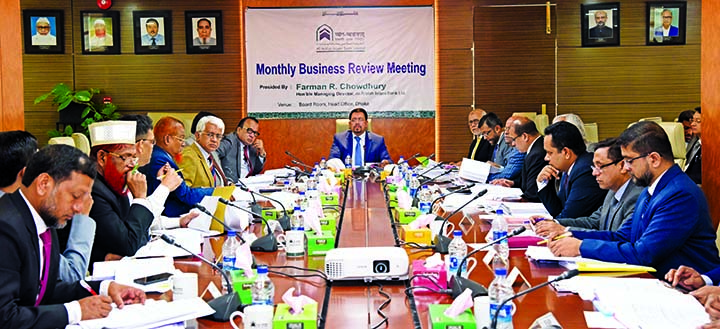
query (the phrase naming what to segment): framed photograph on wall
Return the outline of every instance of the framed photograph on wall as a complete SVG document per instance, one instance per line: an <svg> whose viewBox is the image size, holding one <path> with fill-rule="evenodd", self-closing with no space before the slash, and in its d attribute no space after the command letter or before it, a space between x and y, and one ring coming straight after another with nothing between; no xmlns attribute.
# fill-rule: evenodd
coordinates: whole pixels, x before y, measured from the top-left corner
<svg viewBox="0 0 720 329"><path fill-rule="evenodd" d="M684 45L686 42L686 2L647 2L647 34L646 45Z"/></svg>
<svg viewBox="0 0 720 329"><path fill-rule="evenodd" d="M581 5L581 31L582 47L611 46L618 46L620 43L620 3L601 3L603 4Z"/></svg>
<svg viewBox="0 0 720 329"><path fill-rule="evenodd" d="M23 29L25 53L30 54L60 54L64 53L64 24L64 11L60 10L23 10Z"/></svg>
<svg viewBox="0 0 720 329"><path fill-rule="evenodd" d="M135 54L168 54L172 53L172 30L171 11L133 11L134 38L134 44Z"/></svg>
<svg viewBox="0 0 720 329"><path fill-rule="evenodd" d="M186 52L190 54L215 53L223 53L223 36L222 11L185 11L185 18L186 42Z"/></svg>
<svg viewBox="0 0 720 329"><path fill-rule="evenodd" d="M82 43L82 54L120 54L121 52L119 11L81 11Z"/></svg>

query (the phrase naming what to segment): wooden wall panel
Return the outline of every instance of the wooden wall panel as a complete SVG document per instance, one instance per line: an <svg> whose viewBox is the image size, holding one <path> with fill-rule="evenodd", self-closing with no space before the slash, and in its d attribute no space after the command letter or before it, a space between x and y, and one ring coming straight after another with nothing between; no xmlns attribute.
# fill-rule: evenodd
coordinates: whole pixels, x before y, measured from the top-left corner
<svg viewBox="0 0 720 329"><path fill-rule="evenodd" d="M473 3L469 0L448 1L444 0L435 0L435 8L436 34L438 37L436 41L439 50L456 49L471 49L473 45L472 40L472 33L473 29L472 20L472 11Z"/></svg>
<svg viewBox="0 0 720 329"><path fill-rule="evenodd" d="M436 54L436 61L439 68L436 73L439 91L437 102L442 106L454 106L469 105L473 103L472 87L473 83L472 66L472 55L470 49L440 49Z"/></svg>
<svg viewBox="0 0 720 329"><path fill-rule="evenodd" d="M467 155L469 146L472 138L467 122L468 118L468 114L472 109L470 105L465 106L439 106L437 118L440 131L438 131L437 154L437 158L442 161L456 161L460 160Z"/></svg>
<svg viewBox="0 0 720 329"><path fill-rule="evenodd" d="M713 0L702 0L702 7L703 14L702 33L703 39L701 64L703 73L701 82L702 88L702 104L703 112L702 116L703 160L703 189L709 202L710 213L716 228L720 219L720 204L716 201L720 200L720 174L717 169L720 165L720 131L716 128L720 126L720 87L720 20L716 19L720 14L720 2Z"/></svg>
<svg viewBox="0 0 720 329"><path fill-rule="evenodd" d="M3 14L3 23L4 27L0 32L0 131L23 129L24 124L23 109L23 90L22 63L21 59L22 49L22 26L21 21L22 15L18 14L10 14L20 12L20 4L19 0L4 0L0 2L0 10Z"/></svg>

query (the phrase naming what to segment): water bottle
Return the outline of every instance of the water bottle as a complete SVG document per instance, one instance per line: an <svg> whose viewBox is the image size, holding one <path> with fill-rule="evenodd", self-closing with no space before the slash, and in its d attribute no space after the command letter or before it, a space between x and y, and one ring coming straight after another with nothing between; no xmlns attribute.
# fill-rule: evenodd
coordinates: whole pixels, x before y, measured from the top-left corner
<svg viewBox="0 0 720 329"><path fill-rule="evenodd" d="M409 183L409 194L411 198L415 198L415 196L417 192L420 187L420 183L416 173L412 173L411 176Z"/></svg>
<svg viewBox="0 0 720 329"><path fill-rule="evenodd" d="M252 305L274 305L274 286L272 282L268 276L268 269L266 265L257 265L257 277L251 288L252 300Z"/></svg>
<svg viewBox="0 0 720 329"><path fill-rule="evenodd" d="M352 165L351 160L351 156L349 155L348 154L345 158L344 162L346 170L347 169L351 169Z"/></svg>
<svg viewBox="0 0 720 329"><path fill-rule="evenodd" d="M291 230L296 229L302 226L304 226L304 215L303 211L300 206L296 205L294 208L293 214L291 218L290 223Z"/></svg>
<svg viewBox="0 0 720 329"><path fill-rule="evenodd" d="M399 176L403 177L404 172L403 171L403 165L405 162L404 156L401 155L398 160L397 165L397 172Z"/></svg>
<svg viewBox="0 0 720 329"><path fill-rule="evenodd" d="M306 182L306 186L307 190L318 187L317 186L317 171L314 167L312 171Z"/></svg>
<svg viewBox="0 0 720 329"><path fill-rule="evenodd" d="M467 254L467 245L462 238L462 231L456 229L453 233L454 237L448 246L449 268L448 278L456 274L461 261L464 259ZM467 277L467 261L460 272L462 277Z"/></svg>
<svg viewBox="0 0 720 329"><path fill-rule="evenodd" d="M508 225L505 219L504 214L502 209L498 209L496 212L496 215L492 222L492 226L491 230L493 235L493 241L503 237L507 236L508 232ZM501 256L503 260L507 261L509 256L509 250L507 238L501 242L495 244L494 248L497 254Z"/></svg>
<svg viewBox="0 0 720 329"><path fill-rule="evenodd" d="M428 188L427 185L423 185L419 193L418 198L419 202L418 203L418 207L421 213L423 214L427 214L431 213L432 194Z"/></svg>
<svg viewBox="0 0 720 329"><path fill-rule="evenodd" d="M283 183L283 191L286 192L290 193L292 189L291 190L291 186L289 180L285 180Z"/></svg>
<svg viewBox="0 0 720 329"><path fill-rule="evenodd" d="M302 211L305 211L307 208L307 200L305 191L300 191L296 200L296 206L299 206Z"/></svg>
<svg viewBox="0 0 720 329"><path fill-rule="evenodd" d="M287 238L286 255L288 258L292 258L303 257L305 254L305 232L303 226L300 226L285 232L286 238Z"/></svg>
<svg viewBox="0 0 720 329"><path fill-rule="evenodd" d="M313 174L316 176L318 172L320 172L322 168L321 167L319 163L320 162L315 162L313 168Z"/></svg>
<svg viewBox="0 0 720 329"><path fill-rule="evenodd" d="M236 238L236 232L230 229L227 233L227 238L222 247L222 252L223 258L222 265L222 269L229 277L231 271L237 269L235 268L236 252L237 248L241 245L240 241ZM227 282L224 280L222 280L223 293L227 293L228 289Z"/></svg>
<svg viewBox="0 0 720 329"><path fill-rule="evenodd" d="M326 158L324 157L322 157L320 162L319 165L320 169L327 169L327 165Z"/></svg>
<svg viewBox="0 0 720 329"><path fill-rule="evenodd" d="M493 260L493 264L495 276L488 289L488 294L490 298L490 305L489 309L490 315L490 321L492 321L499 306L503 301L511 297L514 293L510 284L507 280L507 267L505 262L500 256L496 254ZM513 329L512 318L512 307L510 303L506 303L497 316L497 329Z"/></svg>

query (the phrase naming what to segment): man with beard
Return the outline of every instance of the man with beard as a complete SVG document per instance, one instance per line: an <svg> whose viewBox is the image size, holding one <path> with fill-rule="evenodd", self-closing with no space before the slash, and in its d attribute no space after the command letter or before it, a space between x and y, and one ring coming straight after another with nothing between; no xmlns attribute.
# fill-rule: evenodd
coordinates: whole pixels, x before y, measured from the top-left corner
<svg viewBox="0 0 720 329"><path fill-rule="evenodd" d="M156 145L153 149L150 164L142 169L150 178L147 185L149 193L153 193L161 184L159 179L155 178L162 176L158 172L169 166L170 171L176 172L179 168L178 163L182 162L182 151L184 147L185 135L185 131L183 123L178 119L171 117L162 117L156 124L154 130ZM172 217L176 217L188 213L193 206L198 203L206 196L212 195L214 188L189 187L184 181L181 181L178 187L170 193L165 204L164 215ZM184 179L182 172L178 175ZM157 173L157 176L152 177Z"/></svg>
<svg viewBox="0 0 720 329"><path fill-rule="evenodd" d="M145 302L145 294L140 290L109 281L87 283L79 281L68 282L57 280L59 255L58 241L55 229L63 226L75 215L80 213L93 188L93 179L97 172L95 165L87 156L77 149L66 145L50 145L33 155L27 167L19 190L0 198L0 207L3 211L0 217L0 244L4 253L0 268L0 328L53 328L64 327L69 324L76 324L80 321L105 317L111 312L113 302L120 308L129 303ZM91 290L99 292L99 296L91 296Z"/></svg>
<svg viewBox="0 0 720 329"><path fill-rule="evenodd" d="M607 38L613 38L613 28L606 26L607 18L607 13L603 10L599 10L594 12L594 16L596 25L589 29L589 37L594 39Z"/></svg>
<svg viewBox="0 0 720 329"><path fill-rule="evenodd" d="M350 112L349 119L350 130L335 134L331 148L329 158L336 158L345 161L346 156L350 156L353 167L358 167L363 166L369 163L379 163L383 166L392 161L389 154L383 137L377 134L367 131L368 123L368 115L365 109L361 108L355 108Z"/></svg>
<svg viewBox="0 0 720 329"><path fill-rule="evenodd" d="M236 182L240 179L259 174L263 170L266 157L266 153L263 142L259 137L259 124L257 119L253 117L245 117L239 121L235 132L228 135L221 141L217 151L218 156L222 164L222 169L230 182Z"/></svg>
<svg viewBox="0 0 720 329"><path fill-rule="evenodd" d="M97 175L92 191L94 202L89 215L96 220L97 226L94 245L91 255L91 263L115 258L110 255L133 256L137 250L148 242L148 230L155 217L160 215L167 195L177 187L181 180L174 170L171 170L169 165L160 167L153 175L153 181L158 176L163 176L160 186L151 198L147 196L146 176L133 169L138 161L136 156L135 133L136 123L131 121L108 121L93 124L89 126L92 147L90 155L97 163Z"/></svg>
<svg viewBox="0 0 720 329"><path fill-rule="evenodd" d="M694 268L701 272L706 272L720 266L720 260L715 242L716 236L711 222L706 199L702 191L673 161L673 153L668 137L661 126L651 121L643 121L633 125L623 132L619 138L625 167L629 172L636 185L647 187L641 194L637 201L633 217L622 225L618 231L573 232L574 238L564 238L549 243L550 250L557 256L579 256L606 261L651 266L657 270L656 275L661 276L673 268L684 265Z"/></svg>

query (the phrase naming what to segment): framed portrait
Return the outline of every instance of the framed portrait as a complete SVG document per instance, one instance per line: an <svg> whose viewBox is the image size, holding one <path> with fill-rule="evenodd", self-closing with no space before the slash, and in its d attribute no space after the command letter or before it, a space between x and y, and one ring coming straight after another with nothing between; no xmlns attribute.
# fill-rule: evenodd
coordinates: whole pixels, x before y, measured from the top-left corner
<svg viewBox="0 0 720 329"><path fill-rule="evenodd" d="M186 41L186 52L190 54L215 53L223 53L223 36L222 11L185 11Z"/></svg>
<svg viewBox="0 0 720 329"><path fill-rule="evenodd" d="M172 53L172 30L171 11L133 11L134 38L134 44L135 54L168 54Z"/></svg>
<svg viewBox="0 0 720 329"><path fill-rule="evenodd" d="M60 10L23 10L23 28L25 53L30 54L60 54L64 53L64 24L64 11Z"/></svg>
<svg viewBox="0 0 720 329"><path fill-rule="evenodd" d="M646 45L684 45L686 42L686 2L647 2L647 34Z"/></svg>
<svg viewBox="0 0 720 329"><path fill-rule="evenodd" d="M119 11L81 11L82 43L82 54L120 54L121 52Z"/></svg>
<svg viewBox="0 0 720 329"><path fill-rule="evenodd" d="M620 43L620 3L601 3L603 4L581 5L581 31L582 47L613 46L618 46Z"/></svg>

